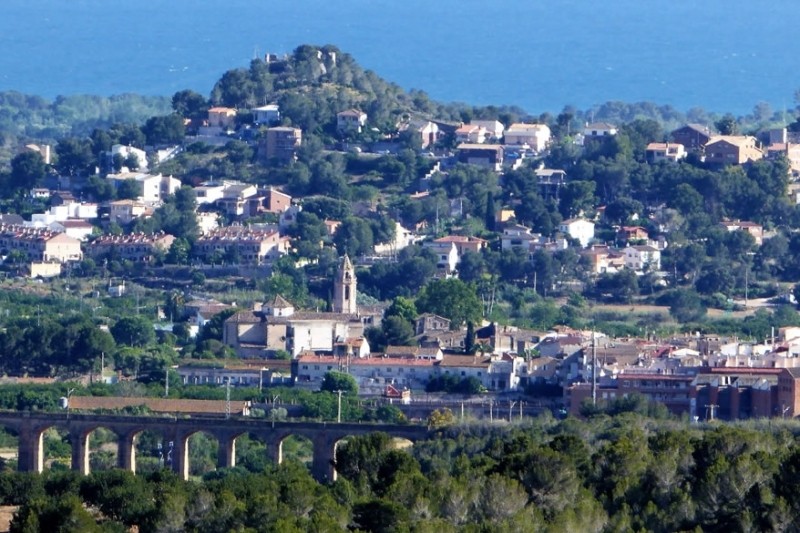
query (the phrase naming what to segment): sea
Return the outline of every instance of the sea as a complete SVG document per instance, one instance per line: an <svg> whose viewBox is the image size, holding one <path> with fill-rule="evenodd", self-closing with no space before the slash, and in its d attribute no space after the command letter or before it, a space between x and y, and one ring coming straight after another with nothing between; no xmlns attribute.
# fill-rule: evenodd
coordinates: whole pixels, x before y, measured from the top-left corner
<svg viewBox="0 0 800 533"><path fill-rule="evenodd" d="M302 44L331 44L352 55L361 65L406 89L420 89L436 100L481 105L516 105L533 114L561 111L567 104L586 111L607 101L649 101L686 111L694 107L746 116L759 103L768 103L774 112L795 109L794 93L800 86L800 3L796 0L477 0L0 0L0 88L53 98L58 95L135 93L168 96L187 87L207 95L224 70L248 65L251 59L269 53L285 54Z"/></svg>

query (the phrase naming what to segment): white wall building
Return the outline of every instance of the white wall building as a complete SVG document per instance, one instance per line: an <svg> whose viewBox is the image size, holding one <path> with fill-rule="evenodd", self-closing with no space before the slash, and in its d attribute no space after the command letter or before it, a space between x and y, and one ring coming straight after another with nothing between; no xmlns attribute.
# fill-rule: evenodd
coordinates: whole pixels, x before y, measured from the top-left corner
<svg viewBox="0 0 800 533"><path fill-rule="evenodd" d="M551 132L549 127L544 124L538 124L514 123L505 131L504 138L506 145L527 145L536 152L540 152L544 150L549 142L551 137Z"/></svg>
<svg viewBox="0 0 800 533"><path fill-rule="evenodd" d="M115 155L119 155L124 158L127 158L131 156L135 156L138 162L137 170L147 170L148 166L147 155L145 151L134 147L118 144L114 144L111 149L111 153L112 159Z"/></svg>
<svg viewBox="0 0 800 533"><path fill-rule="evenodd" d="M588 220L580 218L576 218L572 219L563 220L559 227L559 231L568 236L579 241L583 248L587 247L592 239L594 238L594 223Z"/></svg>
<svg viewBox="0 0 800 533"><path fill-rule="evenodd" d="M261 125L270 125L274 123L280 122L280 117L279 106L276 104L270 104L252 109L253 117L255 123Z"/></svg>

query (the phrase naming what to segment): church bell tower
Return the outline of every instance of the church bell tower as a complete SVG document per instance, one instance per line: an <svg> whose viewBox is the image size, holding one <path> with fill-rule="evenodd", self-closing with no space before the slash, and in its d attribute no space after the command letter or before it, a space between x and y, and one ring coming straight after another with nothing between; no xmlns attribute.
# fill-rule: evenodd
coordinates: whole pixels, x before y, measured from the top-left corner
<svg viewBox="0 0 800 533"><path fill-rule="evenodd" d="M333 301L333 312L340 313L357 314L356 293L357 289L355 271L353 266L347 254L345 254L340 260L334 282Z"/></svg>

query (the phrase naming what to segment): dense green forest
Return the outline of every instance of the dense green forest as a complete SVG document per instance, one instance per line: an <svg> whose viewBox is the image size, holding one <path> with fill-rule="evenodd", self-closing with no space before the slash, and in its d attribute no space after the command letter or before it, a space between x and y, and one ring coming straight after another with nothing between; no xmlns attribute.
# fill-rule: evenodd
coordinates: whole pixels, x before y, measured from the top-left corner
<svg viewBox="0 0 800 533"><path fill-rule="evenodd" d="M399 449L389 436L379 433L347 440L338 447L336 457L337 481L323 486L314 481L300 462L288 461L277 467L259 458L256 446L242 467L206 473L202 478L185 483L164 469L137 476L118 470L98 471L83 479L74 472L51 471L38 475L4 472L0 477L0 501L19 506L11 531L124 531L135 525L142 531L313 531L428 532L439 531L500 532L545 531L552 532L653 531L796 531L800 513L797 485L800 466L799 426L793 422L693 425L682 422L647 418L636 399L629 399L583 421L570 418L561 422L546 416L511 425L465 424L442 429L436 439Z"/></svg>

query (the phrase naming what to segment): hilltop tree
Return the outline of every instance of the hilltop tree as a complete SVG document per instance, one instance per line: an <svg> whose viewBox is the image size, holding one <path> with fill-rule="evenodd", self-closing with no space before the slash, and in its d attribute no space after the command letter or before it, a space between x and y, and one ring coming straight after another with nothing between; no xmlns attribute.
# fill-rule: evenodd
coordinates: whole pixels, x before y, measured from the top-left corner
<svg viewBox="0 0 800 533"><path fill-rule="evenodd" d="M416 300L416 304L419 311L433 313L451 320L451 328L456 329L470 321L476 322L481 319L483 309L474 286L455 278L431 281L421 290Z"/></svg>
<svg viewBox="0 0 800 533"><path fill-rule="evenodd" d="M11 161L11 171L9 185L15 189L29 189L39 185L46 175L47 167L42 157L38 152L30 151L25 151L14 157Z"/></svg>
<svg viewBox="0 0 800 533"><path fill-rule="evenodd" d="M153 328L153 324L146 318L142 316L128 316L120 318L111 328L110 331L115 340L119 344L123 344L129 346L145 346L155 341L155 332Z"/></svg>
<svg viewBox="0 0 800 533"><path fill-rule="evenodd" d="M714 123L714 125L721 135L736 135L738 132L738 124L736 119L731 113L726 113L723 117Z"/></svg>
<svg viewBox="0 0 800 533"><path fill-rule="evenodd" d="M208 108L207 100L203 96L196 92L191 90L183 90L175 93L172 98L171 102L172 108L177 114L189 119L196 120L204 118Z"/></svg>
<svg viewBox="0 0 800 533"><path fill-rule="evenodd" d="M354 377L343 372L329 371L324 375L321 387L322 391L332 392L343 391L348 394L358 394L358 385Z"/></svg>
<svg viewBox="0 0 800 533"><path fill-rule="evenodd" d="M69 137L60 140L56 146L55 150L57 157L55 167L61 175L72 176L76 176L85 173L89 168L94 160L91 143L88 139L84 139L73 137Z"/></svg>
<svg viewBox="0 0 800 533"><path fill-rule="evenodd" d="M176 113L170 114L171 115L151 117L141 129L147 138L147 143L152 145L167 144L179 144L183 142L185 134L185 126L183 117Z"/></svg>

